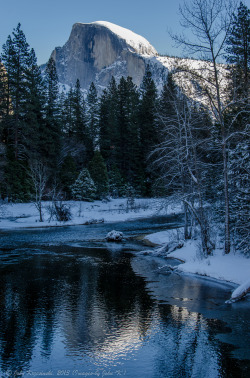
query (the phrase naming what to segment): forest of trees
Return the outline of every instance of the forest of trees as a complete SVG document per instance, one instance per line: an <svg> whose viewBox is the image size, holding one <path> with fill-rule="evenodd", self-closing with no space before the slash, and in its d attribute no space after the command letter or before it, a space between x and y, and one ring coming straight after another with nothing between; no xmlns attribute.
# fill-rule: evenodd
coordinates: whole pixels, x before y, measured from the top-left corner
<svg viewBox="0 0 250 378"><path fill-rule="evenodd" d="M162 91L158 93L148 66L140 89L134 84L131 77L122 77L117 83L113 77L107 88L99 95L93 82L84 96L79 80L67 93L60 93L55 61L50 57L43 74L37 64L35 52L28 44L19 23L2 48L0 64L0 189L2 200L28 202L36 198L48 200L57 195L64 199L87 200L101 199L110 196L172 196L182 203L185 216L185 239L193 236L194 224L199 226L203 251L206 256L212 252L214 245L211 229L212 220L225 225L225 253L230 253L231 243L247 253L250 240L249 231L249 177L250 173L249 146L249 80L250 58L250 10L241 2L231 20L222 45L216 52L213 28L213 17L210 25L202 24L204 8L201 0L196 0L196 18L200 13L200 18L192 19L192 25L205 35L204 51L207 59L213 63L210 78L203 81L199 79L199 86L208 100L206 106L186 96L175 81L175 75L170 73ZM227 85L222 85L218 80L218 67L217 60L221 51L225 52L227 79ZM188 9L183 12L188 28ZM185 43L194 49L195 45L179 39L180 43ZM200 73L189 71L195 80ZM208 80L215 91L209 92ZM201 50L200 44L195 47Z"/></svg>

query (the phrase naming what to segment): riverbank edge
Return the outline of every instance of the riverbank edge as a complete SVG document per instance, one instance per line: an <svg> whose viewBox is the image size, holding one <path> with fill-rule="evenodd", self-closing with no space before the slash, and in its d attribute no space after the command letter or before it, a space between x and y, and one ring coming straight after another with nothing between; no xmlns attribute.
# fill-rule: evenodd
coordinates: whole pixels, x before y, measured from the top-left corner
<svg viewBox="0 0 250 378"><path fill-rule="evenodd" d="M191 276L198 277L220 283L224 283L231 286L234 294L236 288L243 286L249 281L250 263L250 259L239 253L232 253L228 255L224 255L222 249L215 249L212 256L205 258L198 253L199 249L199 242L194 240L190 240L184 243L182 247L178 248L171 252L164 252L169 241L168 233L174 232L172 230L145 235L141 242L152 247L153 249L146 254L149 256L164 258L167 262L169 258L178 260L181 264L173 270L179 274L183 274ZM249 293L246 298L250 298Z"/></svg>
<svg viewBox="0 0 250 378"><path fill-rule="evenodd" d="M110 223L130 221L136 220L142 218L149 218L155 216L165 216L181 212L181 209L176 206L171 207L167 205L165 199L157 198L150 198L146 199L140 198L135 199L133 206L128 205L128 200L125 198L118 198L107 201L95 201L91 202L79 201L65 201L65 205L69 207L71 216L69 221L58 221L51 216L51 209L52 203L49 201L44 201L42 207L43 211L43 221L39 222L39 213L34 203L9 203L0 205L0 231L27 229L36 229L56 227L87 225L95 223Z"/></svg>
<svg viewBox="0 0 250 378"><path fill-rule="evenodd" d="M127 198L112 199L107 202L100 201L88 202L67 202L71 207L72 213L72 217L70 221L66 222L60 222L53 220L49 220L48 206L50 202L43 202L44 222L39 222L38 212L34 203L5 204L1 206L0 228L0 232L7 232L27 229L39 229L57 227L63 227L95 224L103 222L107 223L111 225L116 222L124 222L136 220L143 218L150 218L156 216L169 216L181 213L181 208L172 203L171 205L166 203L165 199L152 198L148 199L135 199L134 208L128 208L127 202ZM203 264L202 271L194 271L194 264L189 265L192 260L197 263L197 257L195 253L196 246L192 246L192 254L183 254L183 248L175 250L174 252L163 255L160 257L172 257L179 260L182 263L178 270L183 273L204 277L210 277L221 282L231 283L234 285L239 285L243 283L240 267L236 277L221 277L218 271L215 275L207 270L208 261L213 261L213 256L208 259L203 259ZM166 244L168 240L162 238L156 242L154 236L152 240L152 234L144 234L140 239L150 247L155 255L154 250L158 253L157 248L161 248ZM248 279L250 270L250 259L244 258L239 253L236 260L241 262L243 267L248 266ZM216 249L215 254L222 253ZM201 261L199 261L199 269L202 266ZM232 263L233 267L235 271L235 264ZM224 261L228 258L223 256Z"/></svg>

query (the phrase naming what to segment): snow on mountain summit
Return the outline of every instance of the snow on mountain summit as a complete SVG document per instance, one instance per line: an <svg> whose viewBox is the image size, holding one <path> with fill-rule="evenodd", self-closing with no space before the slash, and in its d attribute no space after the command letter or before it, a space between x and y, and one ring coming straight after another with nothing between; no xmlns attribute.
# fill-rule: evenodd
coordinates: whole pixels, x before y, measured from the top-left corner
<svg viewBox="0 0 250 378"><path fill-rule="evenodd" d="M52 53L52 56L56 63L57 74L62 88L69 88L74 86L77 79L80 81L82 90L87 90L93 81L99 94L108 86L113 76L118 84L122 76L131 77L135 85L140 86L143 80L146 68L148 65L150 70L159 94L160 93L167 79L168 72L173 72L173 77L176 83L183 91L188 96L195 100L208 105L202 92L199 83L194 81L187 72L189 68L196 70L202 71L203 78L210 74L210 69L209 62L190 59L177 58L165 56L159 56L155 48L143 37L127 29L107 21L97 21L89 23L76 22L72 27L72 30L68 40L63 47L56 47ZM220 75L220 81L225 77L223 71Z"/></svg>
<svg viewBox="0 0 250 378"><path fill-rule="evenodd" d="M127 44L131 46L137 53L144 55L154 56L158 54L155 48L143 37L135 33L130 30L117 25L110 22L104 21L97 21L90 23L93 24L101 25L107 28L113 33L117 35L119 37L125 40Z"/></svg>

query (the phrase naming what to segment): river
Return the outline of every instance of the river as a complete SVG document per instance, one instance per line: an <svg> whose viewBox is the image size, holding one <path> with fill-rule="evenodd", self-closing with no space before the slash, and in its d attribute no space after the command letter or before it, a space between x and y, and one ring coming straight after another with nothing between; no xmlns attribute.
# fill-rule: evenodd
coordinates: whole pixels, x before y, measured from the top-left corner
<svg viewBox="0 0 250 378"><path fill-rule="evenodd" d="M143 256L140 252L147 248L133 238L138 235L180 226L182 218L176 216L110 224L23 230L1 233L0 272L0 377L61 376L123 376L131 378L186 377L250 377L250 303L249 299L229 306L224 303L229 298L232 287L228 284L172 272L163 268L167 260ZM121 230L128 239L119 244L104 242L105 235L112 229ZM175 266L178 261L168 261Z"/></svg>

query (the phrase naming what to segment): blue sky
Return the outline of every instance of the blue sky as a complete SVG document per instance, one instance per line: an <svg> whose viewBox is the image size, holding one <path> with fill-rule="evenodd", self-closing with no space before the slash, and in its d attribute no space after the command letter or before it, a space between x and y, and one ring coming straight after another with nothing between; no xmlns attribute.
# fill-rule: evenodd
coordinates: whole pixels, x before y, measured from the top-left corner
<svg viewBox="0 0 250 378"><path fill-rule="evenodd" d="M102 20L112 22L129 29L149 40L159 53L169 55L181 55L181 51L171 46L174 44L168 34L169 29L175 32L179 29L179 20L178 9L183 0L126 0L122 1L116 0L0 0L1 4L0 23L0 51L8 36L17 25L20 22L27 39L28 44L35 49L39 64L45 63L48 59L54 47L63 45L69 37L72 26L75 22L89 22Z"/></svg>

